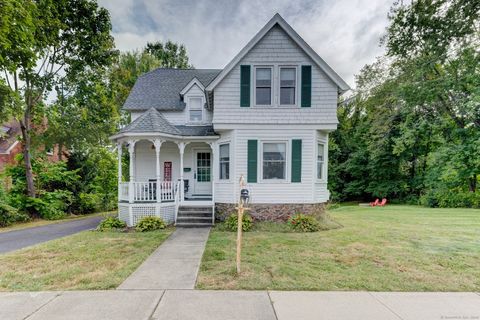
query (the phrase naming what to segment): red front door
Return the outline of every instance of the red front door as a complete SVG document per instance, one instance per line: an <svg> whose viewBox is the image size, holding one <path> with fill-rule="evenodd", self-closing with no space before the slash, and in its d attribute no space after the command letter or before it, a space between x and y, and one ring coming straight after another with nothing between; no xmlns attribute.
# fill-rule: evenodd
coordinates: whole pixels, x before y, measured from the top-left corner
<svg viewBox="0 0 480 320"><path fill-rule="evenodd" d="M164 181L172 181L172 162L164 162Z"/></svg>

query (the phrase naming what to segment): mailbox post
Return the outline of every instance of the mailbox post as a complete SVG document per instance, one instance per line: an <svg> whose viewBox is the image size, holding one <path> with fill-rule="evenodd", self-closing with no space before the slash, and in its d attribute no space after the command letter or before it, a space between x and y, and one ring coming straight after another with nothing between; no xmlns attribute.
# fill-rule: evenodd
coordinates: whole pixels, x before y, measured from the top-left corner
<svg viewBox="0 0 480 320"><path fill-rule="evenodd" d="M236 266L236 270L238 275L241 270L241 251L242 241L243 223L243 219L244 211L249 209L245 207L249 202L249 191L246 187L245 180L242 174L240 180L240 196L237 209L238 213L237 220L237 237Z"/></svg>

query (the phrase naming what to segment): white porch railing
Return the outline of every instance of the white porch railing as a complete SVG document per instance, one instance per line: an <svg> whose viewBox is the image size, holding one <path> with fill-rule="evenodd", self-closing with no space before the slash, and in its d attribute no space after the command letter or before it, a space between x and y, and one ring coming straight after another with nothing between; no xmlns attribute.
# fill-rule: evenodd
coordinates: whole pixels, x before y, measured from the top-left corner
<svg viewBox="0 0 480 320"><path fill-rule="evenodd" d="M156 197L156 182L132 182L133 190L133 198L134 202L152 202L157 200Z"/></svg>
<svg viewBox="0 0 480 320"><path fill-rule="evenodd" d="M157 190L157 181L150 181L148 182L123 182L119 184L120 191L119 194L119 200L121 201L146 202L171 202L176 201L176 195L179 189L179 183L170 181L161 181L159 185L159 189ZM132 198L130 198L130 191L133 191ZM134 190L130 190L130 186L132 186Z"/></svg>

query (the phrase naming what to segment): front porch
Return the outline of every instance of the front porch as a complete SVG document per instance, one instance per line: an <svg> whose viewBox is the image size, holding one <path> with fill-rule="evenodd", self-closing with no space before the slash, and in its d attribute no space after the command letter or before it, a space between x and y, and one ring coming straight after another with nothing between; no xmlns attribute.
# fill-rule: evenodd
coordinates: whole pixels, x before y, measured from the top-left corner
<svg viewBox="0 0 480 320"><path fill-rule="evenodd" d="M207 222L213 224L214 189L214 160L215 150L213 141L201 141L192 138L188 140L163 137L140 137L117 140L118 157L119 161L118 168L118 184L119 218L130 226L134 226L142 218L146 216L157 216L169 223L177 223L179 208L188 207L210 207L211 217ZM129 160L128 173L125 178L122 169L123 150L125 146L128 151Z"/></svg>

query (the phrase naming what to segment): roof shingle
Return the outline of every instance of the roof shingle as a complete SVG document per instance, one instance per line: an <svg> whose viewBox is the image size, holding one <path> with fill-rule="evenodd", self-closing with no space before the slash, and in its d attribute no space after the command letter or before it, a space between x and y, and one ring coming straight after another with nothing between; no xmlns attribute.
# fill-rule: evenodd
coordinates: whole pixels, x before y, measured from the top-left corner
<svg viewBox="0 0 480 320"><path fill-rule="evenodd" d="M216 69L177 69L159 68L150 72L144 74L138 78L127 99L122 108L126 110L146 110L153 107L159 110L183 110L186 104L180 98L180 92L192 79L197 78L206 88L222 70Z"/></svg>

